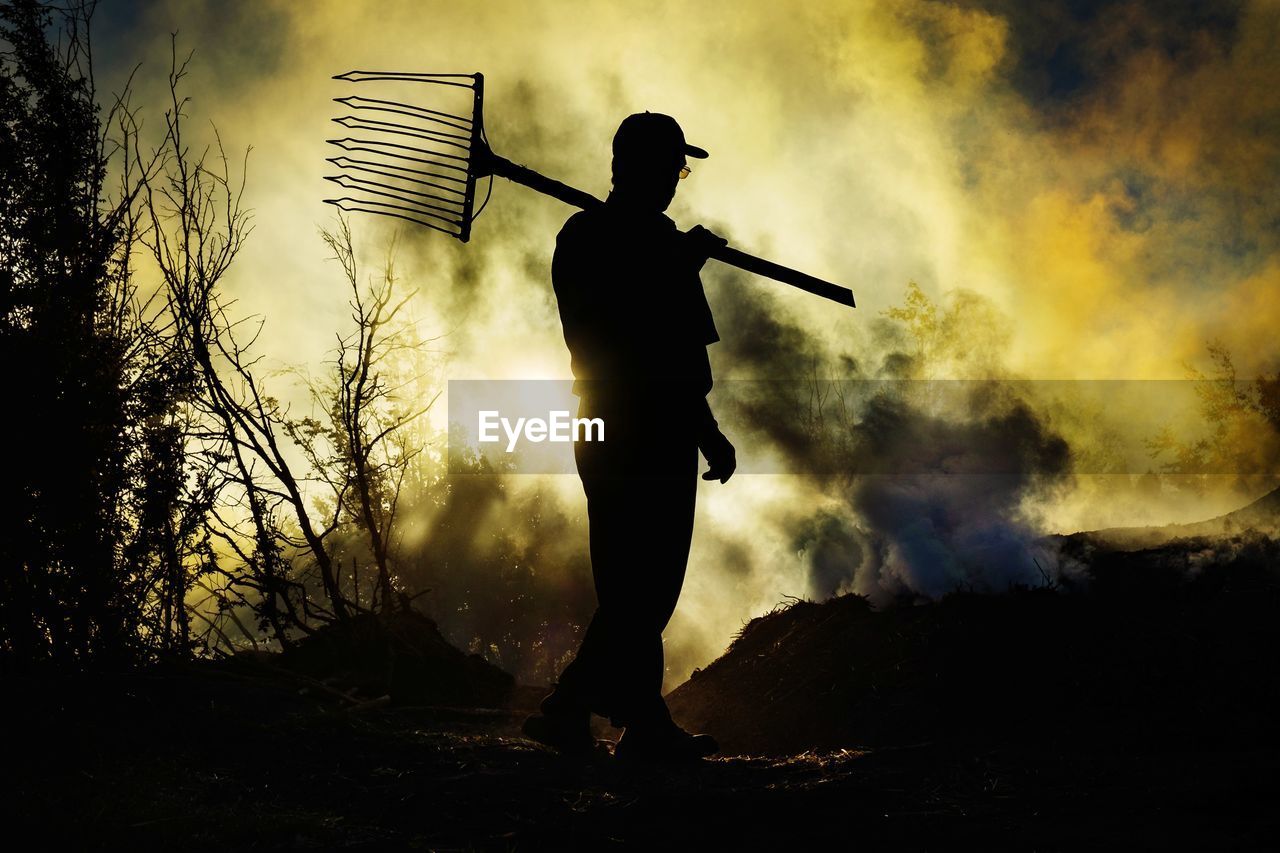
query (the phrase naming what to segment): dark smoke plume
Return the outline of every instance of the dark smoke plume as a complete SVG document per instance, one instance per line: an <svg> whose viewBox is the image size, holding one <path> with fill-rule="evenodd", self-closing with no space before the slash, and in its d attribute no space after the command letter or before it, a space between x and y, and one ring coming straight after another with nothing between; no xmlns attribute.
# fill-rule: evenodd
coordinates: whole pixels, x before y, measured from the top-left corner
<svg viewBox="0 0 1280 853"><path fill-rule="evenodd" d="M792 378L761 382L721 382L717 393L731 425L770 445L819 493L839 500L842 513L823 507L797 514L791 532L796 549L805 553L811 595L821 598L852 590L880 602L938 597L957 589L1001 590L1013 585L1038 585L1053 567L1034 545L1041 534L1026 512L1027 504L1066 480L1071 470L1071 449L1012 384L989 378L981 381L926 379L934 361L974 353L965 346L970 327L975 344L984 340L994 308L969 293L937 307L914 288L904 309L877 325L871 342L858 352L824 352L766 298L750 298L739 288L730 311L736 333L721 355L748 375L769 365L787 370ZM983 346L982 363L989 372L993 354ZM862 364L874 366L871 378L860 370Z"/></svg>

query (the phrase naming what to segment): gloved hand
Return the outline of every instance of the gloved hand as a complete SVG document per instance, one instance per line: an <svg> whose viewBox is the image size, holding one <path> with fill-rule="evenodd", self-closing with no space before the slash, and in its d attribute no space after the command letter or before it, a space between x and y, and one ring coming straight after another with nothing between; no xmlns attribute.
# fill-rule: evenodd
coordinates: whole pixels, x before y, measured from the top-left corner
<svg viewBox="0 0 1280 853"><path fill-rule="evenodd" d="M686 256L694 266L695 270L700 270L712 253L727 245L727 240L700 225L696 225L685 233L683 239Z"/></svg>
<svg viewBox="0 0 1280 853"><path fill-rule="evenodd" d="M720 429L715 428L699 439L698 445L700 450L710 466L710 470L703 474L702 478L707 481L718 480L723 484L730 478L736 469L736 452L734 447Z"/></svg>

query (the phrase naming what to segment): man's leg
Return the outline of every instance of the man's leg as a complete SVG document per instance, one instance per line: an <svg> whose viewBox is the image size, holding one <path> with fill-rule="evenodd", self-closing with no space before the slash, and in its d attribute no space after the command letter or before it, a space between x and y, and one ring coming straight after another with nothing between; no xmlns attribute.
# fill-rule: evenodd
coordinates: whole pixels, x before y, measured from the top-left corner
<svg viewBox="0 0 1280 853"><path fill-rule="evenodd" d="M697 486L697 448L691 437L670 435L668 424L642 422L641 418L605 418L611 432L604 444L580 443L574 449L587 498L591 557L598 606L574 660L563 672L555 691L543 701L543 712L567 729L585 728L591 710L611 718L615 725L670 742L676 733L683 735L673 724L660 691L665 673L662 634L674 611L683 582L691 542Z"/></svg>
<svg viewBox="0 0 1280 853"><path fill-rule="evenodd" d="M665 672L662 634L675 609L684 580L692 534L696 493L696 448L672 449L687 458L668 463L657 475L628 478L609 513L610 553L602 565L605 576L600 578L601 610L610 609L610 621L616 632L612 673L618 708L614 713L615 724L626 727L664 724L670 721L661 693Z"/></svg>
<svg viewBox="0 0 1280 853"><path fill-rule="evenodd" d="M618 548L625 535L627 462L631 445L621 417L612 417L606 422L611 426L608 444L578 442L573 450L587 499L590 555L597 606L573 660L563 670L554 689L541 703L542 719L530 718L524 728L530 736L564 750L574 750L588 734L591 712L613 718L618 707L618 668L627 631L625 615L614 603L619 599L618 579L627 576L625 550ZM585 417L589 414L581 409L579 415Z"/></svg>
<svg viewBox="0 0 1280 853"><path fill-rule="evenodd" d="M618 758L660 761L698 759L718 750L715 740L705 735L693 736L679 728L672 720L661 691L665 672L662 634L675 609L683 582L692 535L697 485L697 448L667 448L679 465L657 477L640 477L633 481L625 499L630 528L622 544L630 546L634 561L617 596L620 628L616 658L620 707L614 722L626 728L617 750Z"/></svg>
<svg viewBox="0 0 1280 853"><path fill-rule="evenodd" d="M663 437L657 424L653 432L627 435L622 429L603 445L581 445L576 448L579 468L587 498L591 561L598 606L573 662L563 672L551 704L559 709L583 705L622 724L629 715L666 715L660 692L664 671L661 635L675 608L683 581L692 533L697 481L697 449L691 440L677 443Z"/></svg>

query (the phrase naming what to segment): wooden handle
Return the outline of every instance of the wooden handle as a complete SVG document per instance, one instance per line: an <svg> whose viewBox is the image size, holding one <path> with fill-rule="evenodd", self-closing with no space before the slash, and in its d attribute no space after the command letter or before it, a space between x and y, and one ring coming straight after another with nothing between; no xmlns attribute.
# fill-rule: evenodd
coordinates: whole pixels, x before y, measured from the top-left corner
<svg viewBox="0 0 1280 853"><path fill-rule="evenodd" d="M712 253L711 257L717 260L798 288L849 307L856 307L854 296L851 289L820 279L803 272L754 256L731 247L726 246Z"/></svg>
<svg viewBox="0 0 1280 853"><path fill-rule="evenodd" d="M712 258L750 272L767 277L850 307L855 307L854 294L849 289L727 246L712 253ZM485 151L480 158L480 173L503 177L579 208L587 209L603 204L601 200L590 194L544 176L535 171Z"/></svg>

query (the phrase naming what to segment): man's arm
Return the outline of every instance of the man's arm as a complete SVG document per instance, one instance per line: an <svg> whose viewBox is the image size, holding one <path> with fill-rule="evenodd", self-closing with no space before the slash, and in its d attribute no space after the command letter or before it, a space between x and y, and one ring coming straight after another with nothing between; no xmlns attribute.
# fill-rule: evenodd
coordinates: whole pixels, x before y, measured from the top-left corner
<svg viewBox="0 0 1280 853"><path fill-rule="evenodd" d="M681 242L683 251L688 262L695 272L700 270L715 252L727 246L727 240L699 224L692 227L687 232L683 232Z"/></svg>
<svg viewBox="0 0 1280 853"><path fill-rule="evenodd" d="M718 480L723 484L730 478L736 469L736 450L720 429L704 394L700 394L694 409L695 432L699 448L711 469L702 475L704 480ZM706 327L704 345L718 340L705 298L701 293L701 284L695 276L713 252L728 244L725 239L699 224L681 235L681 250L685 262L695 275L694 281L698 286L702 312L706 315L705 323Z"/></svg>
<svg viewBox="0 0 1280 853"><path fill-rule="evenodd" d="M612 368L608 347L604 345L613 330L606 327L611 318L606 306L602 305L602 290L598 284L602 276L597 236L581 212L572 216L558 234L552 261L551 276L564 338L571 355L574 375L579 379L595 379L610 375Z"/></svg>
<svg viewBox="0 0 1280 853"><path fill-rule="evenodd" d="M734 447L720 429L706 398L702 397L699 405L695 411L697 444L711 469L702 475L704 480L718 480L723 484L730 478L736 469L736 452Z"/></svg>
<svg viewBox="0 0 1280 853"><path fill-rule="evenodd" d="M654 336L659 334L663 322L651 290L654 271L649 267L650 256L620 237L614 228L592 216L590 211L573 216L559 233L552 261L552 277L566 342L572 355L575 378L624 382L645 378L652 356Z"/></svg>

